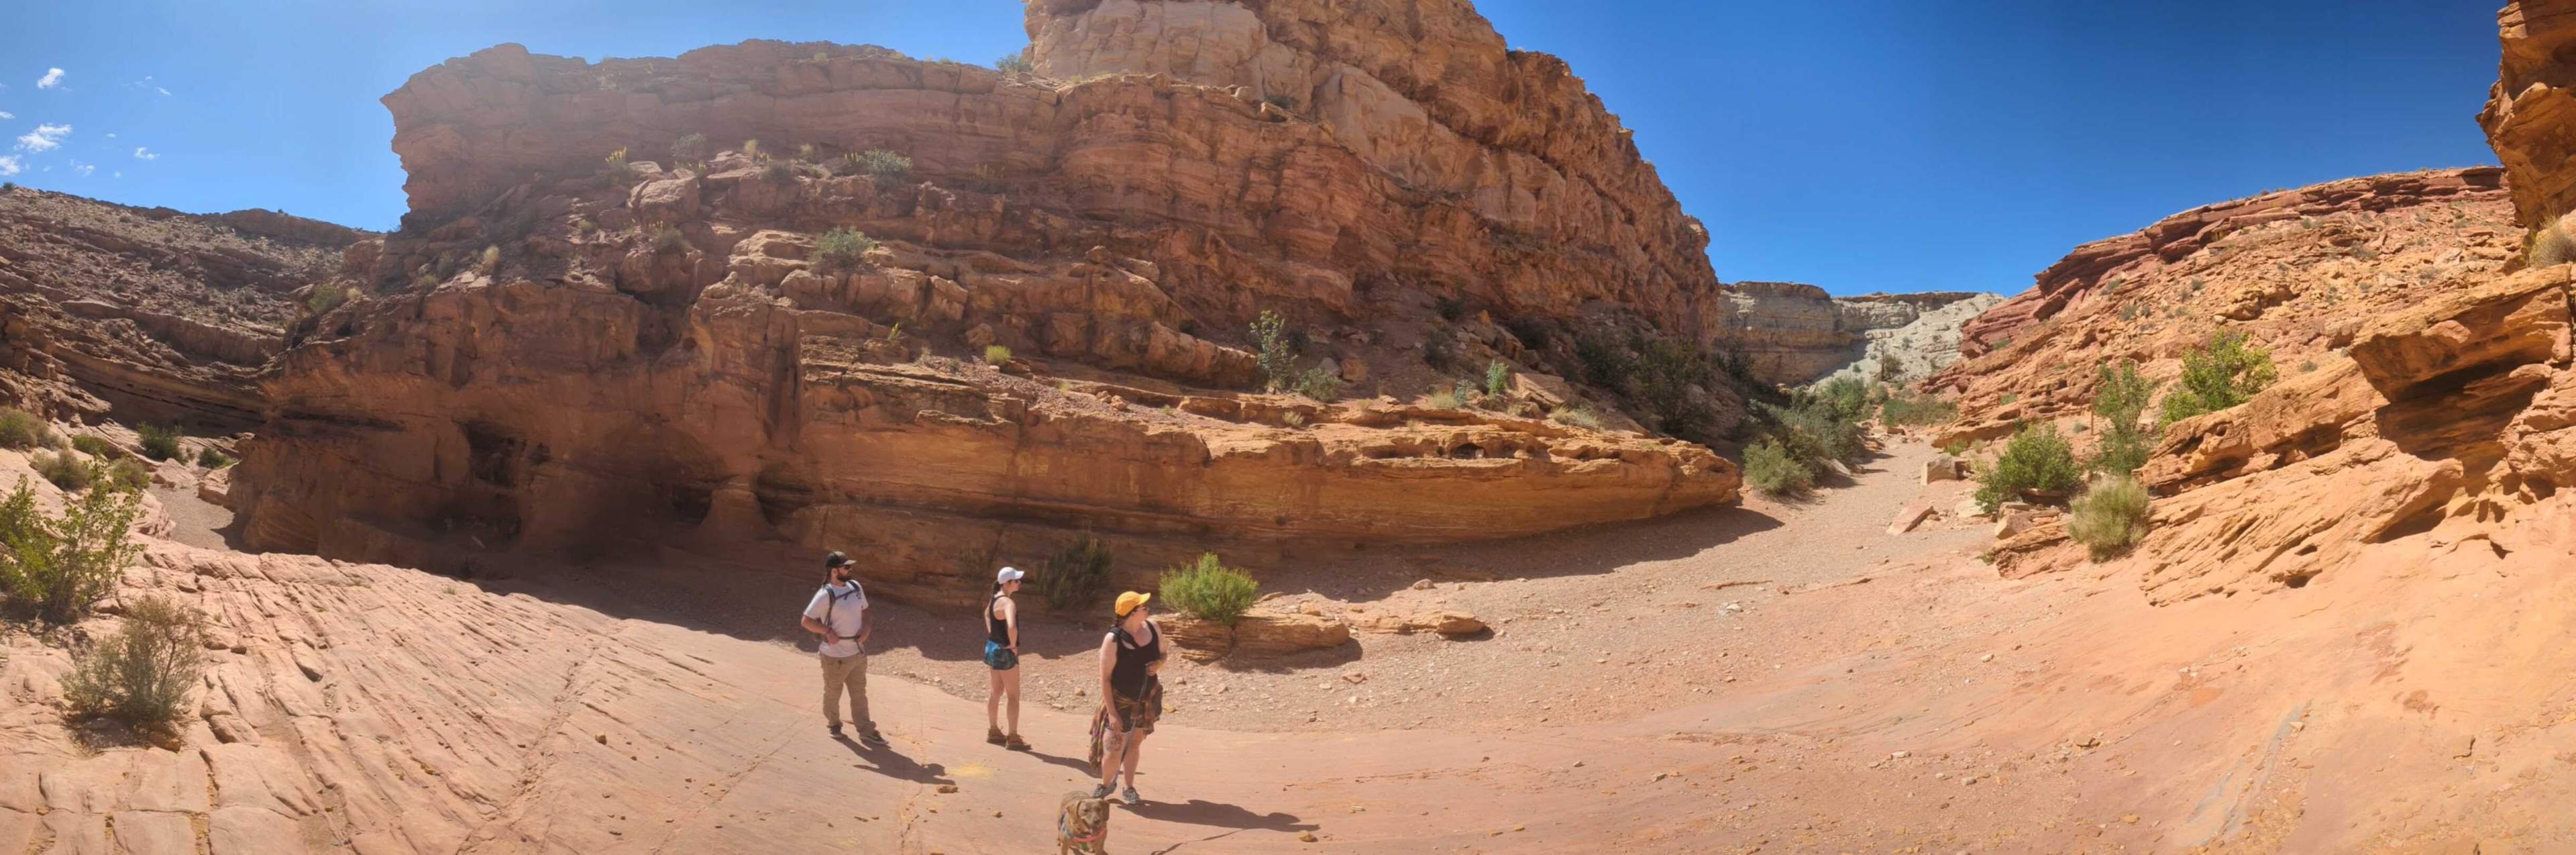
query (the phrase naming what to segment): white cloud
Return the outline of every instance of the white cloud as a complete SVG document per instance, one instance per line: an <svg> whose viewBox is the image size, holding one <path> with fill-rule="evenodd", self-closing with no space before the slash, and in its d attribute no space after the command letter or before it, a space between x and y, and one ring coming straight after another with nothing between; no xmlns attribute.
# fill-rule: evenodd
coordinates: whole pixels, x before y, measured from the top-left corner
<svg viewBox="0 0 2576 855"><path fill-rule="evenodd" d="M117 179L121 179L122 175L122 171L116 171L112 173L112 177Z"/></svg>
<svg viewBox="0 0 2576 855"><path fill-rule="evenodd" d="M14 114L9 113L5 111L0 111L0 120L7 120L16 118Z"/></svg>
<svg viewBox="0 0 2576 855"><path fill-rule="evenodd" d="M85 177L93 174L96 167L92 164L86 164L75 161L72 166L73 171L77 174Z"/></svg>
<svg viewBox="0 0 2576 855"><path fill-rule="evenodd" d="M41 124L34 130L16 138L16 146L20 151L41 152L59 147L62 139L72 131L72 127L68 125Z"/></svg>
<svg viewBox="0 0 2576 855"><path fill-rule="evenodd" d="M152 153L148 152L147 147L137 147L133 153L133 157L144 160L156 160L160 155L157 153Z"/></svg>
<svg viewBox="0 0 2576 855"><path fill-rule="evenodd" d="M109 139L113 139L117 138L117 134L111 132L106 134L105 138Z"/></svg>
<svg viewBox="0 0 2576 855"><path fill-rule="evenodd" d="M171 95L170 91L165 88L155 86L155 90L159 95L166 96Z"/></svg>
<svg viewBox="0 0 2576 855"><path fill-rule="evenodd" d="M14 155L0 156L0 176L12 176L18 174L23 168L20 158Z"/></svg>
<svg viewBox="0 0 2576 855"><path fill-rule="evenodd" d="M64 69L57 67L51 67L47 73L38 80L36 85L40 89L53 88L59 85L65 74Z"/></svg>

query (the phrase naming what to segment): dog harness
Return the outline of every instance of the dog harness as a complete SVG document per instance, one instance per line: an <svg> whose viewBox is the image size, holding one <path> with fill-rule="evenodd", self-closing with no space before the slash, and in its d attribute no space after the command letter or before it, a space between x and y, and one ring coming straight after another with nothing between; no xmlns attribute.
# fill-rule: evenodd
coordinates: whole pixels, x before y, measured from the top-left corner
<svg viewBox="0 0 2576 855"><path fill-rule="evenodd" d="M1067 841L1079 847L1085 851L1093 851L1093 847L1105 837L1106 829L1104 824L1087 837L1075 837L1066 824L1069 819L1068 815L1060 813L1059 822L1060 835Z"/></svg>

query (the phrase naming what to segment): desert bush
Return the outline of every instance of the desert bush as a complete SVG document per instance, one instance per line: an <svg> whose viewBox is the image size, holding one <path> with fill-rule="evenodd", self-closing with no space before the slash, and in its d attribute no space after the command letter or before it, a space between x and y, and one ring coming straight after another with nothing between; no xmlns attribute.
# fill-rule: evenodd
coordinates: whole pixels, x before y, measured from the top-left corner
<svg viewBox="0 0 2576 855"><path fill-rule="evenodd" d="M2139 376L2135 361L2122 360L2100 366L2097 395L2091 411L2106 424L2094 456L2086 467L2096 472L2125 474L2134 472L2147 461L2152 452L2155 432L2138 423L2157 385Z"/></svg>
<svg viewBox="0 0 2576 855"><path fill-rule="evenodd" d="M2072 490L2079 484L2078 470L2068 442L2052 424L2024 424L2009 442L1997 460L1982 473L1974 498L1983 509L1991 513L2004 502L2018 499L2025 492L2060 493Z"/></svg>
<svg viewBox="0 0 2576 855"><path fill-rule="evenodd" d="M1034 73L1034 65L1026 48L1020 51L1005 55L994 61L993 66L996 70L1004 74L1017 74Z"/></svg>
<svg viewBox="0 0 2576 855"><path fill-rule="evenodd" d="M1292 384L1297 378L1293 364L1294 351L1291 346L1285 318L1275 311L1263 310L1249 327L1257 349L1257 365L1263 376L1267 388L1275 390Z"/></svg>
<svg viewBox="0 0 2576 855"><path fill-rule="evenodd" d="M1494 360L1486 367L1484 389L1488 396L1501 397L1509 390L1512 373L1508 365L1500 360Z"/></svg>
<svg viewBox="0 0 2576 855"><path fill-rule="evenodd" d="M1581 365L1583 377L1589 384L1613 390L1621 390L1635 371L1634 353L1609 336L1602 334L1586 334L1577 337L1575 349L1577 358Z"/></svg>
<svg viewBox="0 0 2576 855"><path fill-rule="evenodd" d="M21 479L16 489L0 502L0 588L18 608L31 610L46 621L69 624L86 613L90 605L113 590L125 569L141 554L142 546L127 539L139 511L139 492L102 485L68 502L60 517L46 516L36 508L32 489Z"/></svg>
<svg viewBox="0 0 2576 855"><path fill-rule="evenodd" d="M702 133L690 133L677 138L672 144L669 150L670 155L676 165L682 163L691 163L703 160L708 154L706 138Z"/></svg>
<svg viewBox="0 0 2576 855"><path fill-rule="evenodd" d="M665 254L679 253L685 250L688 244L684 235L677 227L669 224L657 224L650 230L650 239L652 247L656 253Z"/></svg>
<svg viewBox="0 0 2576 855"><path fill-rule="evenodd" d="M876 242L865 234L846 227L836 227L817 239L815 257L817 265L827 271L842 271L856 268L866 253L875 248Z"/></svg>
<svg viewBox="0 0 2576 855"><path fill-rule="evenodd" d="M143 454L151 459L165 461L179 458L181 452L180 443L181 433L173 426L144 423L137 428L140 438L139 446Z"/></svg>
<svg viewBox="0 0 2576 855"><path fill-rule="evenodd" d="M603 171L612 177L619 176L627 174L629 165L628 147L620 147L607 154L603 160Z"/></svg>
<svg viewBox="0 0 2576 855"><path fill-rule="evenodd" d="M763 180L772 184L781 185L793 185L797 180L797 170L792 164L782 161L773 161L764 166L760 174Z"/></svg>
<svg viewBox="0 0 2576 855"><path fill-rule="evenodd" d="M1578 405L1555 409L1548 414L1548 420L1559 424L1597 430L1601 428L1602 423L1596 414L1586 407Z"/></svg>
<svg viewBox="0 0 2576 855"><path fill-rule="evenodd" d="M80 434L71 439L71 447L75 450L102 459L117 456L118 452L115 446L102 437L89 434Z"/></svg>
<svg viewBox="0 0 2576 855"><path fill-rule="evenodd" d="M1422 347L1422 355L1425 365L1437 371L1446 372L1454 368L1461 358L1463 349L1444 327L1428 334Z"/></svg>
<svg viewBox="0 0 2576 855"><path fill-rule="evenodd" d="M193 609L160 597L145 597L127 607L120 630L75 655L74 669L62 678L62 693L76 715L113 717L137 725L166 725L186 716L185 705L192 687L199 682L203 665L204 621Z"/></svg>
<svg viewBox="0 0 2576 855"><path fill-rule="evenodd" d="M1281 94L1272 94L1264 97L1263 101L1282 110L1294 111L1297 107L1299 102L1292 96Z"/></svg>
<svg viewBox="0 0 2576 855"><path fill-rule="evenodd" d="M1504 328L1524 347L1532 351L1546 350L1551 337L1551 326L1544 320L1534 316L1518 316L1505 320Z"/></svg>
<svg viewBox="0 0 2576 855"><path fill-rule="evenodd" d="M1697 437L1712 421L1712 415L1703 402L1690 393L1696 387L1705 387L1714 375L1714 364L1706 352L1683 342L1657 337L1647 341L1637 351L1636 394L1639 402L1656 421L1658 428L1668 435L1687 438Z"/></svg>
<svg viewBox="0 0 2576 855"><path fill-rule="evenodd" d="M497 271L501 260L501 252L496 245L488 245L479 258L479 267L482 272L488 275Z"/></svg>
<svg viewBox="0 0 2576 855"><path fill-rule="evenodd" d="M1162 577L1159 590L1161 597L1173 608L1185 614L1215 623L1231 626L1254 604L1260 594L1257 581L1241 571L1223 566L1215 553L1204 553L1194 562L1167 570Z"/></svg>
<svg viewBox="0 0 2576 855"><path fill-rule="evenodd" d="M767 158L761 151L759 139L745 139L740 148L741 153L746 157L766 162Z"/></svg>
<svg viewBox="0 0 2576 855"><path fill-rule="evenodd" d="M148 489L151 479L150 470L135 458L125 457L96 466L97 480L110 488L138 492Z"/></svg>
<svg viewBox="0 0 2576 855"><path fill-rule="evenodd" d="M2163 400L2162 423L2168 424L2198 415L2228 409L2243 403L2277 379L2277 371L2266 349L2248 346L2243 334L2222 330L2213 333L2207 344L2185 354L2179 386Z"/></svg>
<svg viewBox="0 0 2576 855"><path fill-rule="evenodd" d="M1858 461L1866 449L1863 430L1856 421L1844 418L1832 403L1816 398L1794 398L1788 407L1761 401L1758 406L1768 422L1766 433L1784 451L1813 474L1820 474L1832 463L1850 464Z"/></svg>
<svg viewBox="0 0 2576 855"><path fill-rule="evenodd" d="M1876 378L1883 382L1891 382L1902 376L1903 370L1902 360L1893 353L1882 353L1877 361Z"/></svg>
<svg viewBox="0 0 2576 855"><path fill-rule="evenodd" d="M1812 487L1814 475L1807 465L1799 461L1776 439L1764 438L1745 448L1743 470L1745 482L1765 494L1777 497L1804 493Z"/></svg>
<svg viewBox="0 0 2576 855"><path fill-rule="evenodd" d="M1053 606L1060 609L1085 605L1096 599L1105 588L1113 566L1112 553L1095 538L1087 537L1069 544L1055 554L1033 581L1035 589Z"/></svg>
<svg viewBox="0 0 2576 855"><path fill-rule="evenodd" d="M349 294L346 289L326 283L314 285L305 300L305 305L314 316L326 314L349 301Z"/></svg>
<svg viewBox="0 0 2576 855"><path fill-rule="evenodd" d="M1339 376L1319 366L1302 372L1297 377L1293 387L1299 394L1321 402L1331 402L1339 399L1343 382Z"/></svg>
<svg viewBox="0 0 2576 855"><path fill-rule="evenodd" d="M1455 323L1463 319L1466 313L1467 304L1464 298L1454 295L1443 295L1435 297L1434 305L1435 311L1443 320Z"/></svg>
<svg viewBox="0 0 2576 855"><path fill-rule="evenodd" d="M1428 393L1427 405L1436 409L1460 409L1465 400L1454 388L1439 388Z"/></svg>
<svg viewBox="0 0 2576 855"><path fill-rule="evenodd" d="M30 465L36 473L58 488L67 491L76 491L88 488L98 477L98 470L93 464L70 453L55 452L36 454L30 457Z"/></svg>
<svg viewBox="0 0 2576 855"><path fill-rule="evenodd" d="M1008 347L997 344L985 346L983 357L983 361L988 364L998 366L1006 364L1012 359L1012 352Z"/></svg>
<svg viewBox="0 0 2576 855"><path fill-rule="evenodd" d="M214 448L209 447L202 450L198 456L198 464L204 468L217 469L230 465L234 462L231 458Z"/></svg>
<svg viewBox="0 0 2576 855"><path fill-rule="evenodd" d="M886 149L870 149L855 155L854 166L873 177L890 181L899 181L905 178L912 168L913 164L910 158Z"/></svg>
<svg viewBox="0 0 2576 855"><path fill-rule="evenodd" d="M1851 376L1839 376L1827 381L1815 390L1815 395L1831 408L1832 413L1838 420L1857 421L1863 418L1871 402L1868 387L1861 379Z"/></svg>
<svg viewBox="0 0 2576 855"><path fill-rule="evenodd" d="M36 448L49 444L51 438L49 429L42 420L27 411L12 408L0 410L0 447L15 450L24 450Z"/></svg>
<svg viewBox="0 0 2576 855"><path fill-rule="evenodd" d="M2123 554L2142 540L2147 526L2151 499L2145 487L2131 475L2114 474L2097 481L2072 503L2066 525L2069 537L2087 546L2093 560L2101 561Z"/></svg>
<svg viewBox="0 0 2576 855"><path fill-rule="evenodd" d="M1927 426L1945 424L1957 418L1957 407L1954 402L1935 396L1900 391L1890 395L1878 404L1881 424L1889 426Z"/></svg>

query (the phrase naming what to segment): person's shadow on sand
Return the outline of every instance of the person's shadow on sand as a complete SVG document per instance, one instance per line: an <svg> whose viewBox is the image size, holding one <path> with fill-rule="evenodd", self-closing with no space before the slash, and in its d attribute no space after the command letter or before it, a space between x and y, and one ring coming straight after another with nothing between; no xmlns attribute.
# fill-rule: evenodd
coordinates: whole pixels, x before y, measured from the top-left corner
<svg viewBox="0 0 2576 855"><path fill-rule="evenodd" d="M834 739L861 759L871 764L875 772L901 780L931 785L954 784L953 780L946 777L944 766L935 763L925 765L917 763L894 750L891 745L874 747L865 745L845 735L835 735Z"/></svg>
<svg viewBox="0 0 2576 855"><path fill-rule="evenodd" d="M1285 813L1255 814L1239 806L1193 799L1185 803L1168 803L1149 800L1141 804L1127 806L1127 810L1142 818L1163 822L1204 825L1239 830L1253 829L1285 832L1316 830L1319 826Z"/></svg>

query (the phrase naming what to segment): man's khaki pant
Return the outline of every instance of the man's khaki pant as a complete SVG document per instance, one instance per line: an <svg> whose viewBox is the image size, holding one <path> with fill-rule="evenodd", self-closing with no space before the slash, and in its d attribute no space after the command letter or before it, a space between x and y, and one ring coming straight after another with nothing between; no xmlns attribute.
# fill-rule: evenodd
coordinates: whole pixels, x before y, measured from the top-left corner
<svg viewBox="0 0 2576 855"><path fill-rule="evenodd" d="M818 654L824 681L823 710L828 722L836 726L843 722L837 709L845 687L849 695L850 720L864 733L874 731L874 726L869 716L866 689L866 654L863 649L859 654L844 658Z"/></svg>

